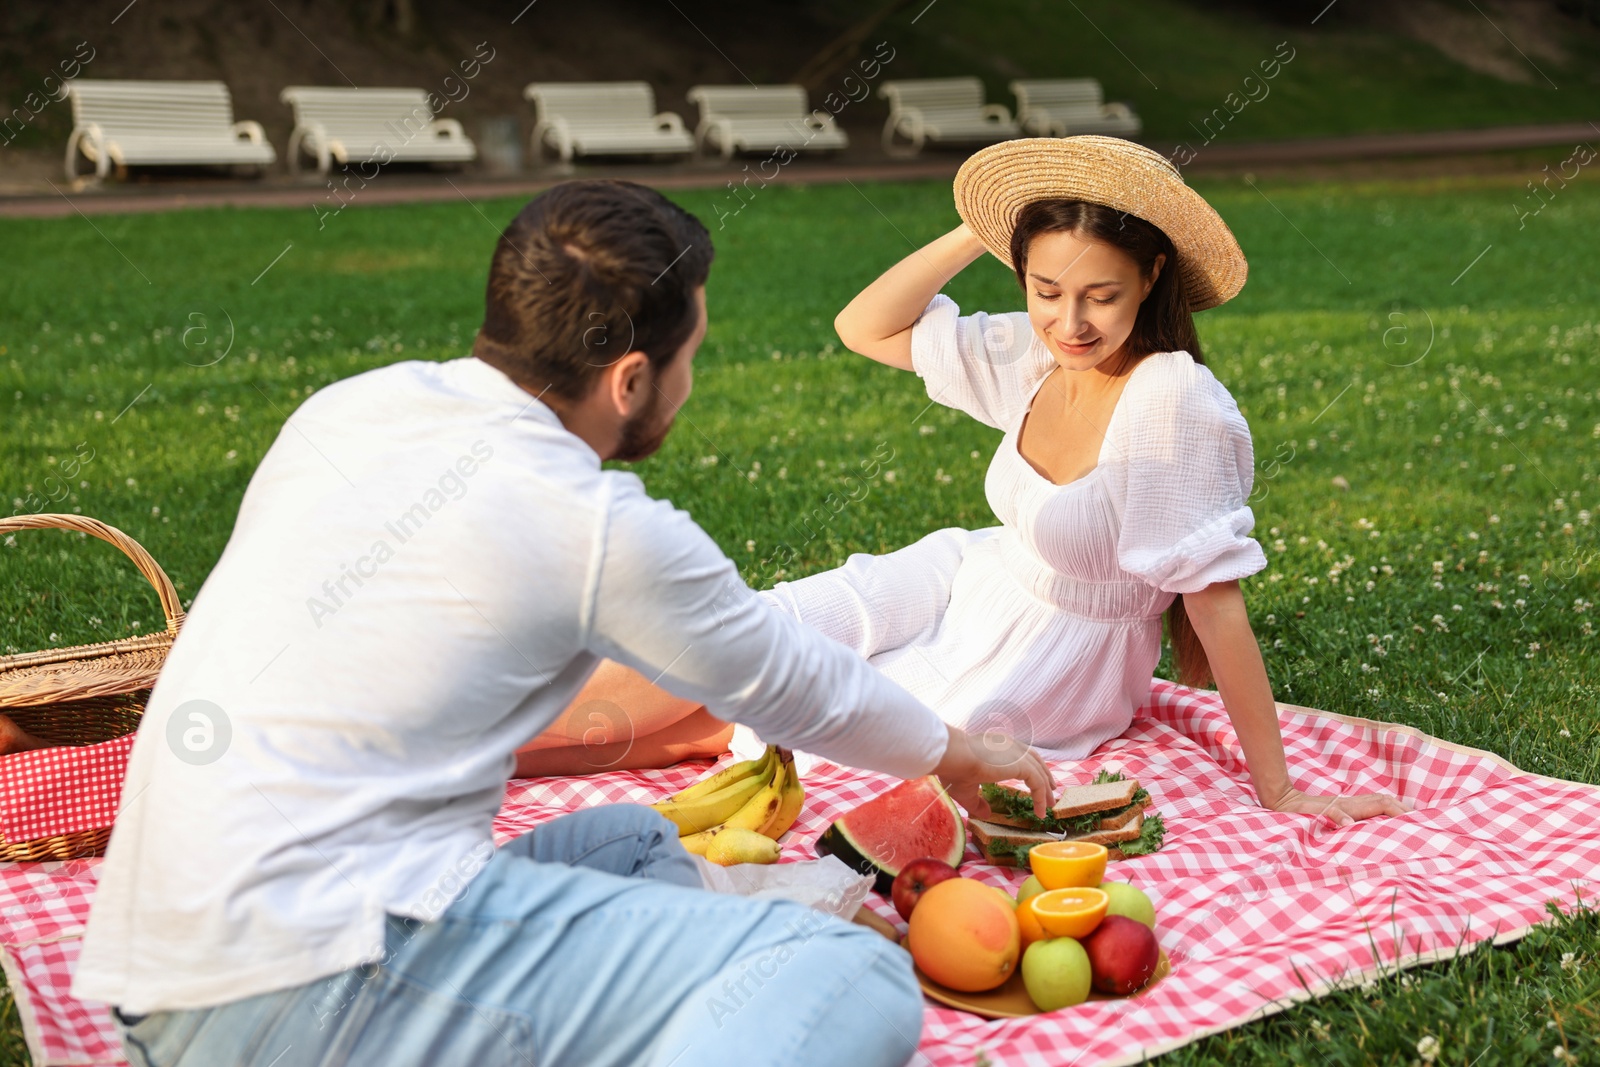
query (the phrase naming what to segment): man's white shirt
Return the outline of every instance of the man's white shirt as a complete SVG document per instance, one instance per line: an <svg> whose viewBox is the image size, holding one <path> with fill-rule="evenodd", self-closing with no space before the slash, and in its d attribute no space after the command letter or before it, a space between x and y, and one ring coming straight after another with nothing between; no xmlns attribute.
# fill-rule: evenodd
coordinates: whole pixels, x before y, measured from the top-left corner
<svg viewBox="0 0 1600 1067"><path fill-rule="evenodd" d="M634 474L612 470L546 406L491 366L470 358L445 363L407 362L360 375L318 391L292 415L249 482L229 544L199 593L153 693L131 755L121 811L102 870L72 990L134 1013L209 1006L314 980L382 957L385 914L434 919L488 860L492 821L519 748L556 719L603 656L619 661L770 741L909 778L929 772L944 754L947 728L934 714L851 652L769 607L740 581L736 568L684 511L649 497Z"/></svg>

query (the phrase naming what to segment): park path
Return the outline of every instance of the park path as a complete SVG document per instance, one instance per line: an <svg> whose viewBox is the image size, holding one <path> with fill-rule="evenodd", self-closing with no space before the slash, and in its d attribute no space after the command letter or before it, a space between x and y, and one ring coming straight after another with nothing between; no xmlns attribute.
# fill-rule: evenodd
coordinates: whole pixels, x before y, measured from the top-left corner
<svg viewBox="0 0 1600 1067"><path fill-rule="evenodd" d="M701 161L662 165L581 165L567 171L508 177L383 172L371 181L334 190L330 181L277 175L260 180L156 181L143 185L109 183L72 188L52 181L53 192L0 197L0 217L48 218L81 215L163 212L222 206L312 208L320 213L347 205L413 203L529 196L566 177L623 177L661 188L723 188L750 179L742 188L753 189L765 184L816 184L952 178L964 156L930 152L929 156L911 161L851 162L797 160L764 183L753 157L748 165ZM1190 161L1183 166L1187 174L1252 167L1470 154L1547 146L1600 145L1600 122L1574 122L1410 133L1386 133L1225 144L1187 142Z"/></svg>

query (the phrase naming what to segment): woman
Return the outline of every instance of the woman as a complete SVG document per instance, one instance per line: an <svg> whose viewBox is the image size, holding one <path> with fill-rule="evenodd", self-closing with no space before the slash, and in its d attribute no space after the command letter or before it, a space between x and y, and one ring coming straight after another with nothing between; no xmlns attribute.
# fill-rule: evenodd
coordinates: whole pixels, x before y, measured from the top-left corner
<svg viewBox="0 0 1600 1067"><path fill-rule="evenodd" d="M1278 811L1326 814L1339 823L1406 810L1388 795L1314 796L1293 788L1285 763L1274 700L1238 583L1267 564L1250 532L1253 455L1248 427L1229 393L1204 365L1191 313L1224 303L1244 286L1246 261L1223 221L1159 154L1118 138L1015 139L979 152L962 166L954 187L962 225L902 260L854 298L834 323L844 344L871 359L920 374L931 398L1006 432L988 470L985 492L1002 526L976 531L945 529L886 556L853 555L844 566L763 593L774 605L848 645L955 724L970 730L1000 729L1059 758L1080 759L1125 730L1150 691L1166 613L1181 682L1216 686L1237 731L1260 803ZM965 316L939 289L987 250L1012 267L1026 295L1027 312ZM692 709L658 696L644 705L710 747L724 736ZM643 694L614 691L616 676L592 681L589 700L627 699L632 709ZM760 746L741 730L733 738L736 755Z"/></svg>

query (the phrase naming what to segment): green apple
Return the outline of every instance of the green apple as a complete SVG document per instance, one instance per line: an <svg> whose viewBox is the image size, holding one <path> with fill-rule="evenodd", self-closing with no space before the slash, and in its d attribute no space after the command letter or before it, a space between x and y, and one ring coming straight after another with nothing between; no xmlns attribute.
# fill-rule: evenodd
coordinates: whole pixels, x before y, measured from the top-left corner
<svg viewBox="0 0 1600 1067"><path fill-rule="evenodd" d="M1019 889L1016 900L1018 904L1044 891L1044 887L1036 876L1030 875Z"/></svg>
<svg viewBox="0 0 1600 1067"><path fill-rule="evenodd" d="M1046 1012L1083 1003L1087 1000L1091 989L1092 971L1089 956L1079 941L1071 938L1056 938L1033 942L1024 953L1021 967L1026 990L1037 1007Z"/></svg>
<svg viewBox="0 0 1600 1067"><path fill-rule="evenodd" d="M1155 923L1156 915L1151 899L1142 891L1129 883L1105 882L1099 888L1109 896L1108 915L1120 915L1137 920L1153 930Z"/></svg>

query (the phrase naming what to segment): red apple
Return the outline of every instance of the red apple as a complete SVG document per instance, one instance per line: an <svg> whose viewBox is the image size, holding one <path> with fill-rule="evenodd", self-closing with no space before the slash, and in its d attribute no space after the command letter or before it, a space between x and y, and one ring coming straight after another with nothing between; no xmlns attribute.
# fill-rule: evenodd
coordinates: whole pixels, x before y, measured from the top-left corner
<svg viewBox="0 0 1600 1067"><path fill-rule="evenodd" d="M1083 943L1089 958L1095 990L1114 995L1127 995L1144 987L1159 965L1160 951L1158 942L1152 930L1140 921L1122 915L1107 915Z"/></svg>
<svg viewBox="0 0 1600 1067"><path fill-rule="evenodd" d="M938 858L924 857L913 861L905 866L892 882L891 898L896 910L903 919L909 920L913 910L925 892L934 885L959 876L956 868Z"/></svg>

